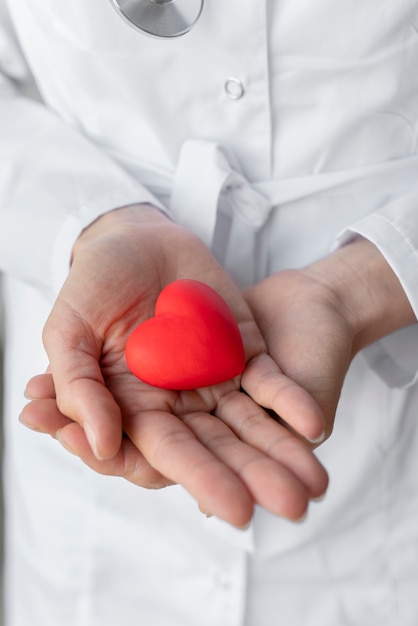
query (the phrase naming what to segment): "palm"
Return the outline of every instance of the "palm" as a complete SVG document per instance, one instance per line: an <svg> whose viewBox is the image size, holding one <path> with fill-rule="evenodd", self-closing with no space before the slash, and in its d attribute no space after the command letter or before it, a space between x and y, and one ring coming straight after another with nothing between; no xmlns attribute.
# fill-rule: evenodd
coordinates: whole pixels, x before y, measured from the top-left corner
<svg viewBox="0 0 418 626"><path fill-rule="evenodd" d="M99 472L120 475L140 485L154 488L174 481L183 484L198 501L203 509L239 525L248 521L255 501L275 513L294 518L302 514L309 498L322 492L326 484L325 473L305 446L266 414L250 396L265 406L288 413L290 423L293 413L297 415L295 424L314 434L322 428L322 416L311 398L295 385L290 385L266 354L264 342L244 299L201 243L160 216L142 220L140 230L129 225L93 240L77 252L69 277L46 324L44 338L54 379L43 377L32 382L32 395L40 398L27 407L26 416L51 435L60 429L60 439L89 465ZM253 365L253 374L245 377L246 394L240 392L240 378L197 391L175 392L152 388L134 377L127 369L124 358L124 347L128 336L135 326L152 315L156 296L167 283L186 276L208 282L227 300L240 326L247 358Z"/></svg>

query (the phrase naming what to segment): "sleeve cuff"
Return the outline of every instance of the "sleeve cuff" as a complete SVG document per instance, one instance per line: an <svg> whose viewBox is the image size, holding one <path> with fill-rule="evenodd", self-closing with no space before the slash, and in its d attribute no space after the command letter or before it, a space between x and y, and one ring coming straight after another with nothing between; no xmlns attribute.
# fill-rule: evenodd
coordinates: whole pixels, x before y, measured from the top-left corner
<svg viewBox="0 0 418 626"><path fill-rule="evenodd" d="M115 209L130 205L147 203L155 206L166 213L165 209L155 197L144 189L135 188L131 190L109 192L105 196L98 198L91 204L81 206L77 214L68 214L58 231L52 249L50 272L52 289L55 297L58 294L69 272L73 246L82 231L102 215Z"/></svg>
<svg viewBox="0 0 418 626"><path fill-rule="evenodd" d="M335 248L344 245L359 235L371 241L384 256L397 276L410 302L417 319L418 316L418 190L390 203L381 210L371 214L347 228L337 238ZM401 388L414 384L418 379L418 322L385 337L363 350L362 354L370 366L388 386Z"/></svg>

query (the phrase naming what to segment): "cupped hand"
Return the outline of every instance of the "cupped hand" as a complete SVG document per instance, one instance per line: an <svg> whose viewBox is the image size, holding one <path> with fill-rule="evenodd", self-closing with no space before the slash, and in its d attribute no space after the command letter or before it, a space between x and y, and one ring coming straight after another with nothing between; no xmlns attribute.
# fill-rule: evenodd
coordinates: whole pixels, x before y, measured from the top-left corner
<svg viewBox="0 0 418 626"><path fill-rule="evenodd" d="M354 354L353 348L354 334L352 327L348 322L335 295L306 270L286 270L273 275L246 291L246 298L267 344L269 353L285 375L309 392L321 408L326 420L326 438L331 434L336 410L345 376ZM246 375L252 375L251 363Z"/></svg>
<svg viewBox="0 0 418 626"><path fill-rule="evenodd" d="M81 235L75 247L72 267L46 324L43 337L50 364L50 371L29 381L26 393L33 399L24 409L22 419L27 425L58 437L62 444L98 472L122 476L138 485L151 488L180 482L196 499L202 510L240 527L249 521L255 502L276 514L295 519L303 515L310 498L320 496L327 487L326 473L304 442L267 414L260 405L277 413L301 436L313 440L320 436L324 428L323 415L309 393L283 374L266 352L264 340L243 296L201 242L191 234L169 220L156 209L144 205L116 210L100 218ZM185 277L203 281L215 289L228 303L239 325L244 344L248 366L243 376L215 386L192 391L168 391L148 386L128 372L124 357L124 348L128 336L138 324L153 315L154 303L161 290L172 281Z"/></svg>
<svg viewBox="0 0 418 626"><path fill-rule="evenodd" d="M365 347L385 336L408 325L416 323L416 317L401 283L384 256L374 244L362 237L355 237L346 245L303 269L281 271L264 280L247 291L246 298L266 342L269 353L286 376L310 393L321 408L326 422L326 436L331 435L336 411L344 380L353 357ZM250 365L244 376L255 376Z"/></svg>

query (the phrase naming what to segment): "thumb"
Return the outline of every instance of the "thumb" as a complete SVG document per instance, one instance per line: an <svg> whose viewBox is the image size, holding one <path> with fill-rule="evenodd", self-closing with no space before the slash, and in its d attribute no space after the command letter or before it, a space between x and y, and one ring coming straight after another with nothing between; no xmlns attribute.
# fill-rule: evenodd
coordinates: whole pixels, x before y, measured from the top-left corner
<svg viewBox="0 0 418 626"><path fill-rule="evenodd" d="M50 362L50 370L53 377L56 395L56 402L61 413L82 426L94 454L100 460L111 458L119 451L122 438L122 426L121 411L110 391L106 388L100 366L102 343L95 335L91 328L71 310L60 302L52 311L44 329L43 336L44 345Z"/></svg>

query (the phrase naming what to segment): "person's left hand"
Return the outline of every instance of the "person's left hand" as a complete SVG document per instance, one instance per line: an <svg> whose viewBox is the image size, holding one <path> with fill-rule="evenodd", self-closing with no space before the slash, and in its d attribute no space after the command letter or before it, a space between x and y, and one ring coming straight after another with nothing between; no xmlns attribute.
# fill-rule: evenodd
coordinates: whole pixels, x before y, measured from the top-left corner
<svg viewBox="0 0 418 626"><path fill-rule="evenodd" d="M337 307L330 291L313 279L306 270L285 270L265 279L247 290L246 298L261 330L267 345L269 354L276 362L284 374L311 394L321 408L326 420L326 438L332 433L335 414L344 379L353 355L353 331ZM252 366L250 362L249 374Z"/></svg>
<svg viewBox="0 0 418 626"><path fill-rule="evenodd" d="M326 438L331 434L343 383L352 359L363 348L390 333L417 321L406 295L399 280L379 250L368 240L358 237L345 246L305 268L281 271L269 277L247 290L246 298L266 342L269 355L275 360L283 374L308 392L322 409L326 424ZM253 375L251 362L247 374Z"/></svg>

